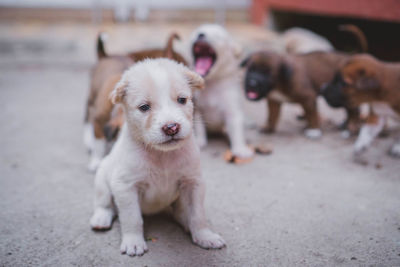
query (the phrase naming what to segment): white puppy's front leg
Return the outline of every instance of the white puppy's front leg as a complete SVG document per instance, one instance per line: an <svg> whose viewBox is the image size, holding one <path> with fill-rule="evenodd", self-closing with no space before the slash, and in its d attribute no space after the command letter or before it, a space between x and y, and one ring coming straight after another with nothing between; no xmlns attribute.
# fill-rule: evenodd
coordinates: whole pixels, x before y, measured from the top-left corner
<svg viewBox="0 0 400 267"><path fill-rule="evenodd" d="M174 204L174 217L186 230L190 231L193 242L203 248L207 249L212 248L217 249L225 246L225 242L221 236L210 229L206 220L204 208L204 201L205 187L203 183L194 179L192 180L186 180L181 183L180 188L180 195L178 199Z"/></svg>
<svg viewBox="0 0 400 267"><path fill-rule="evenodd" d="M122 237L121 248L120 246L121 253L131 256L142 256L148 249L143 236L143 221L139 201L138 189L133 185L130 186L124 183L119 182L119 183L116 182L111 185L114 198L118 210L118 214L121 226Z"/></svg>
<svg viewBox="0 0 400 267"><path fill-rule="evenodd" d="M106 230L111 228L112 222L116 214L114 205L112 199L112 195L109 187L106 181L106 175L105 168L100 168L96 175L95 182L95 201L94 206L95 208L94 213L90 220L90 224L93 230Z"/></svg>
<svg viewBox="0 0 400 267"><path fill-rule="evenodd" d="M195 111L194 114L194 130L197 143L198 144L200 148L204 148L207 144L207 136L206 127L203 120L202 121L201 115L199 111Z"/></svg>
<svg viewBox="0 0 400 267"><path fill-rule="evenodd" d="M245 140L244 131L243 114L240 112L236 112L225 116L225 121L227 134L229 138L232 154L241 158L248 158L253 157L254 151L248 147Z"/></svg>

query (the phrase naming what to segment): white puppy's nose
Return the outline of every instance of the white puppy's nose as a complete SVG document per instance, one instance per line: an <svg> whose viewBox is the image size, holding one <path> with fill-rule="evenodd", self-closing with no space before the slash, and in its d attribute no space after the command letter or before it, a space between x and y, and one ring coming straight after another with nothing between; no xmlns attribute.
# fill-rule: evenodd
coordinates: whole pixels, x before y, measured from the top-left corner
<svg viewBox="0 0 400 267"><path fill-rule="evenodd" d="M198 39L204 39L205 38L205 34L203 33L199 33L198 35Z"/></svg>
<svg viewBox="0 0 400 267"><path fill-rule="evenodd" d="M177 134L179 132L180 128L180 124L176 123L168 123L162 127L162 131L168 136L173 136Z"/></svg>

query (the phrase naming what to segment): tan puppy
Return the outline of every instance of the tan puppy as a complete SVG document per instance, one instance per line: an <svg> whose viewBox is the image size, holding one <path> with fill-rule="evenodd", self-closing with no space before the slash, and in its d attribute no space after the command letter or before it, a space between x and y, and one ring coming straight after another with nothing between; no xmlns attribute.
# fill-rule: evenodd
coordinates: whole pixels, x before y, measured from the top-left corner
<svg viewBox="0 0 400 267"><path fill-rule="evenodd" d="M146 58L152 58L165 57L173 59L186 65L184 58L173 50L173 40L180 37L174 32L168 39L165 49L152 49L130 53L126 56L118 55L108 56L104 48L104 43L102 39L102 34L99 35L97 41L97 52L99 60L92 71L90 91L87 103L85 121L84 141L91 154L91 159L88 168L92 171L96 170L101 160L107 152L117 136L123 121L123 114L120 108L114 107L109 98L110 93L121 76L124 70L133 64Z"/></svg>
<svg viewBox="0 0 400 267"><path fill-rule="evenodd" d="M394 117L394 112L400 115L400 88L399 84L400 70L400 63L388 63L380 61L368 54L356 55L348 59L347 63L339 70L335 77L326 89L329 93L330 97L326 100L332 104L339 102L346 102L348 105L356 107L364 103L372 103L375 113L385 117L390 116ZM365 126L370 125L358 139L355 146L355 153L358 154L366 149L378 133L382 130L384 123L381 118ZM390 151L391 156L400 157L400 139L393 146ZM377 103L386 103L386 107L383 105Z"/></svg>
<svg viewBox="0 0 400 267"><path fill-rule="evenodd" d="M143 234L143 225L142 214L154 214L171 206L175 219L191 234L193 242L203 248L221 248L226 244L221 237L209 229L204 210L205 185L201 177L200 152L192 133L193 125L193 113L192 90L204 88L204 82L202 78L182 65L168 59L144 60L125 72L112 94L112 102L122 104L127 118L120 135L111 152L101 163L96 175L95 190L95 210L90 222L92 228L98 230L109 229L118 211L122 234L121 252L132 256L141 255L148 250Z"/></svg>

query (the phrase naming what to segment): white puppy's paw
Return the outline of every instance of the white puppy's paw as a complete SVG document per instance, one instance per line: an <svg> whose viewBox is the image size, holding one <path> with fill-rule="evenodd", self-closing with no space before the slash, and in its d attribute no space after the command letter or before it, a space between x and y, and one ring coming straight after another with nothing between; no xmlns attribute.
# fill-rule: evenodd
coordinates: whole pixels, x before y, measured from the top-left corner
<svg viewBox="0 0 400 267"><path fill-rule="evenodd" d="M211 231L211 230L207 228L194 233L192 233L192 238L194 243L201 247L205 249L218 249L223 247L227 245L226 244L222 237L218 234Z"/></svg>
<svg viewBox="0 0 400 267"><path fill-rule="evenodd" d="M322 131L319 129L313 128L315 129L306 129L304 132L305 136L310 139L318 139L322 137Z"/></svg>
<svg viewBox="0 0 400 267"><path fill-rule="evenodd" d="M253 157L254 153L254 150L247 146L243 146L243 147L232 149L232 153L233 155L243 159L249 158Z"/></svg>
<svg viewBox="0 0 400 267"><path fill-rule="evenodd" d="M389 152L389 156L390 154L391 156L396 158L400 158L400 143L395 143L391 148Z"/></svg>
<svg viewBox="0 0 400 267"><path fill-rule="evenodd" d="M140 256L144 254L144 253L148 251L148 248L146 243L142 235L132 234L123 234L122 242L121 245L120 250L122 254L126 254L130 256Z"/></svg>
<svg viewBox="0 0 400 267"><path fill-rule="evenodd" d="M102 160L102 158L95 157L91 157L90 161L88 165L88 170L93 173L97 170Z"/></svg>
<svg viewBox="0 0 400 267"><path fill-rule="evenodd" d="M107 230L111 228L112 222L114 217L114 213L112 209L96 208L96 209L93 215L90 220L90 224L92 229L97 230Z"/></svg>

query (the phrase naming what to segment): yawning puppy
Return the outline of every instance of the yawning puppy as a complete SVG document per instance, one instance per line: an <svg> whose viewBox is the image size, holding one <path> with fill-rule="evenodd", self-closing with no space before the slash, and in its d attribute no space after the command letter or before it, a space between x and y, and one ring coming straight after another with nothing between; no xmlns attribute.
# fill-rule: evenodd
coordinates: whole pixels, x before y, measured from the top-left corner
<svg viewBox="0 0 400 267"><path fill-rule="evenodd" d="M193 124L193 113L192 90L204 88L204 82L202 78L182 65L167 59L154 59L138 63L125 72L112 94L113 103L122 103L126 118L120 136L109 155L103 160L96 174L95 189L95 211L90 221L91 227L98 230L109 229L118 211L122 234L121 252L132 256L144 254L148 250L143 234L143 225L142 214L154 214L171 206L175 219L191 234L193 242L204 248L221 248L226 244L219 235L211 231L208 227L203 204L205 191L204 183L201 178L200 157L199 150L192 132Z"/></svg>
<svg viewBox="0 0 400 267"><path fill-rule="evenodd" d="M196 137L200 147L204 147L207 143L207 137L206 130L221 131L224 127L229 139L233 156L244 159L252 157L254 152L246 144L244 133L244 120L240 102L241 85L238 64L240 53L240 48L224 28L218 25L206 24L195 30L192 35L192 55L194 68L197 73L204 77L205 81L205 90L202 91L195 95L196 106L195 117L196 121L195 128Z"/></svg>

